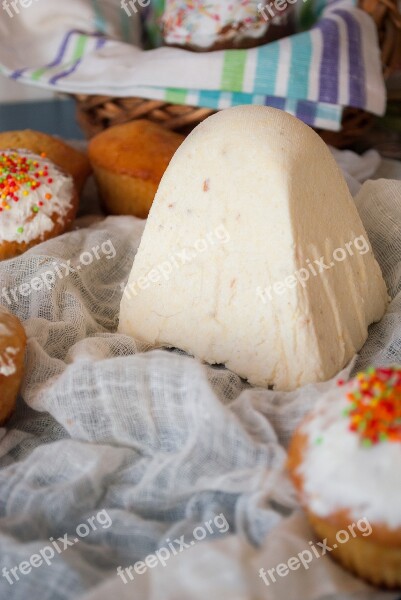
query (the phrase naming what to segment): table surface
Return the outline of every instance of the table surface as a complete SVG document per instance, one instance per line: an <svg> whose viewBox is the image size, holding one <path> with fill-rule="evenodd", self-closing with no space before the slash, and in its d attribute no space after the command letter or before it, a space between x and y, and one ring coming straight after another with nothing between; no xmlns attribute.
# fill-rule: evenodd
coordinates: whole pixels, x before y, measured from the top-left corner
<svg viewBox="0 0 401 600"><path fill-rule="evenodd" d="M6 131L26 129L32 129L69 139L83 139L83 134L76 122L75 115L75 102L71 99L57 98L56 99L33 101L15 102L7 102L0 105L0 132Z"/></svg>

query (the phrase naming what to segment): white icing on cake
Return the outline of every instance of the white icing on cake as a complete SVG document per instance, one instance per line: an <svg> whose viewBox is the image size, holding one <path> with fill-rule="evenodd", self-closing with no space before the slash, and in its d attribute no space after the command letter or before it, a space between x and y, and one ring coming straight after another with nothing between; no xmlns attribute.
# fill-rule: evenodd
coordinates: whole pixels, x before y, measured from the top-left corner
<svg viewBox="0 0 401 600"><path fill-rule="evenodd" d="M31 190L26 184L22 184L20 189L16 193L17 201L5 197L0 188L0 242L23 242L27 243L33 240L42 238L45 233L52 230L54 226L51 217L56 214L58 222L62 224L66 215L71 208L74 194L73 178L65 174L60 170L48 159L26 150L11 150L0 151L0 158L5 155L11 157L16 156L35 161L38 165L35 169L35 173L48 172L48 177L39 176L40 187ZM0 163L0 178L1 176L1 161ZM52 196L48 200L48 195Z"/></svg>
<svg viewBox="0 0 401 600"><path fill-rule="evenodd" d="M1 355L0 353L0 375L6 376L10 376L16 372L16 366L14 360L15 355L19 352L15 347L7 347Z"/></svg>
<svg viewBox="0 0 401 600"><path fill-rule="evenodd" d="M283 23L280 14L271 21L267 21L258 10L259 0L225 1L204 2L203 0L166 0L166 5L162 22L165 40L167 44L176 45L187 45L202 48L208 48L218 42L229 42L234 39L253 38L260 38L265 34L271 22L275 24Z"/></svg>
<svg viewBox="0 0 401 600"><path fill-rule="evenodd" d="M349 419L343 412L350 404L345 395L355 387L354 380L345 386L333 389L322 398L308 419L300 429L300 433L307 436L308 444L297 472L303 479L303 493L306 505L314 514L324 518L342 510L348 511L352 519L367 518L371 524L383 524L392 529L401 527L401 443L381 442L366 448L362 443L360 436L349 429Z"/></svg>

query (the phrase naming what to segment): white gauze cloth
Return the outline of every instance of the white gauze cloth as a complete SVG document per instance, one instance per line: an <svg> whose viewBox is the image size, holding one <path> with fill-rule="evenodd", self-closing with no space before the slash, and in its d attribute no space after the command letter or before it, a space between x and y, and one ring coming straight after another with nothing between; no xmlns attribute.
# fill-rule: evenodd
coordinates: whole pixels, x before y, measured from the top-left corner
<svg viewBox="0 0 401 600"><path fill-rule="evenodd" d="M26 357L26 372L17 409L11 421L0 432L0 598L16 600L110 600L205 600L271 600L396 599L396 594L377 592L351 576L325 556L266 587L258 573L261 566L267 570L308 548L308 542L314 539L284 469L286 450L292 431L326 388L335 385L335 381L313 385L288 393L252 388L223 368L205 366L178 351L145 351L134 339L116 333L120 300L145 223L130 217L111 217L39 245L15 260L0 262L0 292L14 290L9 302L1 295L1 303L22 318L29 339ZM353 370L375 363L401 362L401 181L383 180L365 182L355 199L393 299L383 320L373 326ZM223 534L217 531L170 559L165 568L159 564L125 584L115 571L119 565L125 568L182 535L191 536L193 529L223 513L230 530ZM107 527L99 526L44 564L10 584L1 573L5 566L9 571L60 537L75 541L77 526L105 509L112 523ZM370 153L365 157L350 156L348 179L356 192L362 180L373 176L380 159ZM70 274L54 278L44 290L18 293L19 286L56 269ZM394 162L386 170L401 180L399 165ZM64 265L70 260L73 272Z"/></svg>

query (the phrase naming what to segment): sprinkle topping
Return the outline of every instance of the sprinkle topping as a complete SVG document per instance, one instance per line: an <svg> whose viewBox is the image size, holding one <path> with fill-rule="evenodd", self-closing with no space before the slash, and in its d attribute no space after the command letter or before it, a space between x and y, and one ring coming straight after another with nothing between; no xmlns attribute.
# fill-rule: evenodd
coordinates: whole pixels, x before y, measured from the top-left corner
<svg viewBox="0 0 401 600"><path fill-rule="evenodd" d="M28 244L34 240L42 240L47 232L53 232L55 221L63 225L72 208L75 195L73 177L60 169L43 153L35 153L27 149L20 149L7 149L0 151L0 237L2 242L15 242Z"/></svg>
<svg viewBox="0 0 401 600"><path fill-rule="evenodd" d="M345 409L345 416L349 418L349 430L359 434L363 445L368 447L381 442L401 442L401 367L392 367L386 368L382 367L377 369L371 368L364 372L358 374L356 378L357 388L346 395L351 405Z"/></svg>
<svg viewBox="0 0 401 600"><path fill-rule="evenodd" d="M166 41L171 44L186 45L193 45L205 48L214 44L216 40L232 38L239 34L260 37L266 32L268 25L265 19L258 9L259 4L258 0L242 0L238 2L227 1L181 0L166 0L164 14L162 20L162 27Z"/></svg>
<svg viewBox="0 0 401 600"><path fill-rule="evenodd" d="M31 158L14 151L9 151L5 152L0 152L0 212L4 211L12 210L13 203L17 203L25 198L34 190L38 190L42 184L49 181L49 167L47 163L41 164L33 157ZM46 192L45 198L51 201L52 195ZM23 233L23 228L18 226L17 233ZM40 156L45 159L47 154L43 153ZM33 211L36 213L40 209Z"/></svg>

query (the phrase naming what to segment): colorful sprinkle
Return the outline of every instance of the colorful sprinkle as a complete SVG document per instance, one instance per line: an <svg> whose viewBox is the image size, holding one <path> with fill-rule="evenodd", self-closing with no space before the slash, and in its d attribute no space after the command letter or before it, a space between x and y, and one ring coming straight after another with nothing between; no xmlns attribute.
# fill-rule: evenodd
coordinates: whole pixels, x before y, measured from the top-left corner
<svg viewBox="0 0 401 600"><path fill-rule="evenodd" d="M401 367L377 368L379 369L370 368L356 376L358 388L346 395L350 403L343 415L349 419L349 429L359 435L363 446L368 447L381 442L401 442Z"/></svg>
<svg viewBox="0 0 401 600"><path fill-rule="evenodd" d="M262 14L255 5L255 0L241 0L237 2L209 2L202 0L167 0L164 15L162 19L162 29L167 43L200 45L206 47L211 45L220 38L225 39L229 36L234 37L240 30L245 34L249 31L253 37L264 34L266 30L266 21Z"/></svg>
<svg viewBox="0 0 401 600"><path fill-rule="evenodd" d="M17 203L25 197L29 196L33 190L39 190L42 184L52 183L53 179L49 177L49 166L45 164L38 171L39 162L33 158L22 156L17 152L11 151L0 152L0 192L1 206L0 211L6 210L10 210L12 203ZM33 209L34 214L40 211L38 207L43 206L43 202L39 201L37 205ZM54 196L48 192L43 196L47 200L51 200ZM42 152L40 156L46 159L46 153ZM23 233L23 228L20 227L16 232Z"/></svg>

